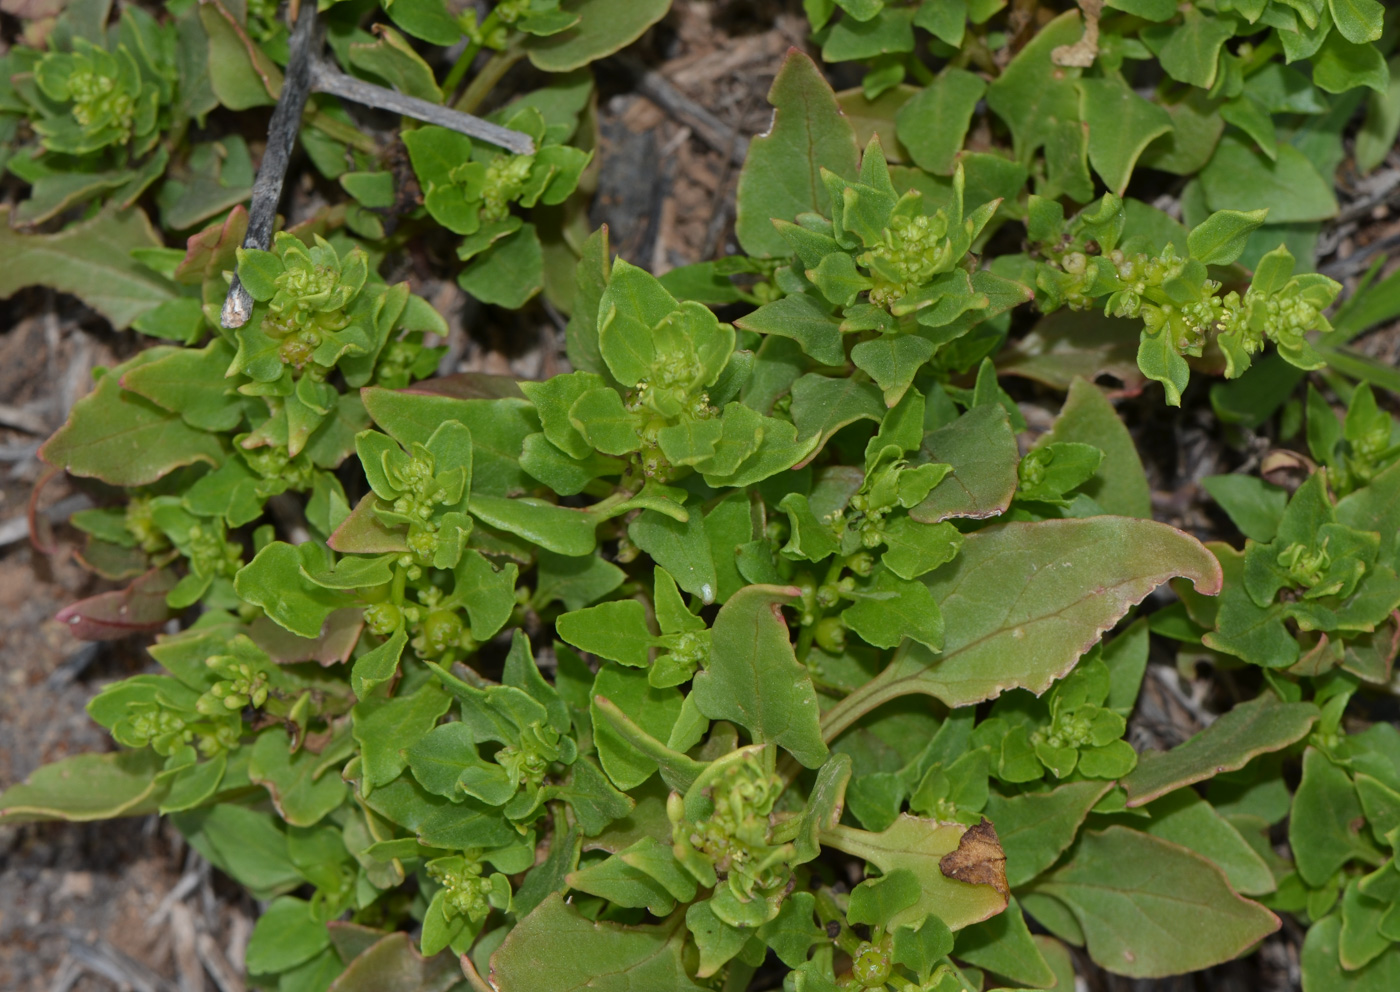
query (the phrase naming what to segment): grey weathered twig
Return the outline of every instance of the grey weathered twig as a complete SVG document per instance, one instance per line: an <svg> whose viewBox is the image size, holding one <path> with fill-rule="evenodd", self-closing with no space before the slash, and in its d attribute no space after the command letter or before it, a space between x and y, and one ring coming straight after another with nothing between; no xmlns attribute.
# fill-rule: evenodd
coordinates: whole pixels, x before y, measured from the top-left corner
<svg viewBox="0 0 1400 992"><path fill-rule="evenodd" d="M1321 273L1335 279L1342 279L1354 276L1370 265L1373 256L1400 248L1400 235L1392 235L1364 246L1345 258L1334 261L1319 268Z"/></svg>
<svg viewBox="0 0 1400 992"><path fill-rule="evenodd" d="M528 135L452 109L359 80L341 72L320 57L321 38L315 3L303 3L290 41L287 73L269 127L268 142L252 192L248 226L243 247L265 250L269 247L287 169L309 94L313 90L455 130L519 154L534 154L534 142ZM241 327L251 316L253 300L235 273L221 313L221 322L225 328Z"/></svg>
<svg viewBox="0 0 1400 992"><path fill-rule="evenodd" d="M81 930L75 927L65 927L61 929L69 940L70 955L86 969L107 979L120 987L126 987L141 992L177 992L174 986L143 964L131 958L102 939L89 940Z"/></svg>
<svg viewBox="0 0 1400 992"><path fill-rule="evenodd" d="M682 123L687 125L711 148L725 154L734 165L742 166L746 157L749 141L732 127L721 120L709 110L680 91L663 75L632 58L624 56L618 60L634 79L638 92Z"/></svg>
<svg viewBox="0 0 1400 992"><path fill-rule="evenodd" d="M286 174L311 86L312 62L319 39L316 4L303 2L290 40L287 73L270 122L268 141L252 191L248 225L243 247L265 250L269 247ZM240 327L249 319L253 306L252 298L235 273L221 315L221 322L226 329Z"/></svg>
<svg viewBox="0 0 1400 992"><path fill-rule="evenodd" d="M365 82L341 72L324 60L316 59L312 71L312 88L317 91L454 130L504 148L517 154L533 154L535 150L533 140L525 134L450 108Z"/></svg>

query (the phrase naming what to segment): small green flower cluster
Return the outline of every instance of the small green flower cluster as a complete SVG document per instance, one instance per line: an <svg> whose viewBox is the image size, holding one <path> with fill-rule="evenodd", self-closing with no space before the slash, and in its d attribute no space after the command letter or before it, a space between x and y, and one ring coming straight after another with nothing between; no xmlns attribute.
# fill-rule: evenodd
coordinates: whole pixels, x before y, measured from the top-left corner
<svg viewBox="0 0 1400 992"><path fill-rule="evenodd" d="M781 778L764 768L754 756L737 751L730 760L718 762L709 770L702 790L712 805L711 813L693 819L680 795L673 792L667 804L675 857L702 885L717 886L709 904L718 917L733 925L758 926L776 916L791 876L792 845L774 843L769 815L785 786Z"/></svg>

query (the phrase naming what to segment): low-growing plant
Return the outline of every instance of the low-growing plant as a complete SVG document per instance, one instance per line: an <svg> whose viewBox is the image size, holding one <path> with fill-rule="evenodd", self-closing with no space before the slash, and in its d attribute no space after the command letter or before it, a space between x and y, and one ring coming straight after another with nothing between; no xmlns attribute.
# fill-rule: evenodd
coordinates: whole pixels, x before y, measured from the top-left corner
<svg viewBox="0 0 1400 992"><path fill-rule="evenodd" d="M254 175L239 112L274 102L297 66L276 5L206 0L165 9L75 0L6 55L8 169L31 188L11 222L52 227L4 234L0 290L37 283L75 294L114 323L162 340L101 375L40 454L54 468L104 483L101 507L74 514L88 568L124 586L68 606L60 616L80 638L154 632L157 672L105 685L88 709L123 748L48 765L0 796L0 822L166 814L197 851L265 904L247 951L251 983L288 992L394 988L924 990L1072 987L1072 945L1108 971L1144 979L1204 969L1249 952L1291 916L1308 928L1300 956L1306 992L1390 990L1400 978L1400 731L1355 703L1393 689L1400 630L1400 433L1379 394L1400 387L1393 371L1345 345L1400 310L1400 282L1370 275L1329 318L1343 285L1312 269L1339 162L1376 167L1400 124L1388 63L1400 26L1375 0L1045 3L806 0L823 59L869 64L861 89L836 94L810 57L791 51L772 82L773 127L753 140L738 180L737 253L656 275L617 256L585 219L597 144L591 62L619 51L667 13L666 0L504 0L487 8L424 0L320 2L328 49L343 70L428 102L478 110L531 142L522 155L438 125L362 131L333 97L313 95L299 132L310 165L346 197L259 242L244 207ZM1228 431L1260 430L1280 446L1258 477L1241 472L1202 480L1243 548L1159 523L1136 436L1094 379L1107 372L1129 393L1209 408ZM448 323L385 263L421 243L465 264L445 272L482 303L517 309L539 294L566 316L569 371L541 381L439 370ZM1170 751L1143 750L1128 732L1154 638L1231 674L1235 706ZM1030 429L1022 403L1033 388L1065 394L1053 423ZM233 274L254 302L241 327L220 323ZM549 77L513 88L522 59Z"/></svg>

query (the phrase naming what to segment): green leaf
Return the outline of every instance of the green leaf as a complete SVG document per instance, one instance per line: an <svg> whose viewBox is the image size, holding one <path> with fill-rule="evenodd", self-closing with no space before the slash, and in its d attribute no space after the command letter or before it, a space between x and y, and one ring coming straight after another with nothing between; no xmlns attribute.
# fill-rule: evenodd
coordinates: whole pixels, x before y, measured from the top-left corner
<svg viewBox="0 0 1400 992"><path fill-rule="evenodd" d="M789 540L782 550L784 556L796 560L821 561L840 550L840 543L830 527L817 518L811 509L806 496L800 493L789 493L778 503L778 508L787 514L789 520L790 534Z"/></svg>
<svg viewBox="0 0 1400 992"><path fill-rule="evenodd" d="M711 905L711 898L690 905L685 914L685 922L694 940L698 954L697 977L708 978L716 973L744 949L752 938L748 930L730 924L720 919Z"/></svg>
<svg viewBox="0 0 1400 992"><path fill-rule="evenodd" d="M1352 971L1344 970L1340 959L1340 933L1343 924L1340 915L1333 913L1312 925L1307 932L1300 955L1303 978L1310 992L1388 992L1400 983L1400 945L1393 944L1377 958L1362 968Z"/></svg>
<svg viewBox="0 0 1400 992"><path fill-rule="evenodd" d="M408 765L405 751L424 737L447 711L453 699L434 681L427 681L412 694L389 697L371 697L357 704L352 711L355 740L360 744L365 788L386 785L400 775Z"/></svg>
<svg viewBox="0 0 1400 992"><path fill-rule="evenodd" d="M1339 944L1339 959L1345 969L1352 970L1364 967L1390 948L1392 941L1386 932L1385 919L1394 908L1393 902L1382 901L1362 894L1359 880L1353 876L1347 883L1342 898L1342 928Z"/></svg>
<svg viewBox="0 0 1400 992"><path fill-rule="evenodd" d="M1157 978L1205 968L1233 958L1280 927L1278 919L1268 910L1234 893L1220 870L1206 860L1174 844L1119 826L1084 835L1071 861L1039 879L1033 891L1056 897L1069 907L1083 929L1090 956L1103 967L1132 978Z"/></svg>
<svg viewBox="0 0 1400 992"><path fill-rule="evenodd" d="M527 988L535 992L567 992L587 988L603 992L634 992L641 989L664 989L679 992L703 992L688 978L682 957L687 931L679 914L662 924L625 926L617 923L590 921L556 894L550 895L512 929L490 960L493 984L502 989Z"/></svg>
<svg viewBox="0 0 1400 992"><path fill-rule="evenodd" d="M1286 490L1253 476L1235 474L1205 477L1200 481L1213 500L1221 506L1241 533L1255 541L1267 543L1273 540L1283 516L1288 494Z"/></svg>
<svg viewBox="0 0 1400 992"><path fill-rule="evenodd" d="M776 113L769 132L752 140L738 183L735 234L743 250L749 255L785 257L793 251L771 223L773 218L791 221L804 212L828 213L829 193L820 178L821 168L847 179L854 179L858 171L858 151L852 126L841 111L834 94L811 58L794 49L787 55L767 96Z"/></svg>
<svg viewBox="0 0 1400 992"><path fill-rule="evenodd" d="M1377 47L1369 43L1355 44L1345 39L1341 32L1331 32L1313 58L1313 80L1319 88L1331 93L1343 93L1359 87L1367 87L1378 92L1386 92L1390 81L1389 69L1384 57Z"/></svg>
<svg viewBox="0 0 1400 992"><path fill-rule="evenodd" d="M273 812L258 812L239 805L225 803L172 815L172 821L195 850L238 882L263 898L292 889L303 881L300 871L290 860L286 836Z"/></svg>
<svg viewBox="0 0 1400 992"><path fill-rule="evenodd" d="M852 17L844 17L829 28L822 49L822 59L827 62L875 59L882 55L912 51L914 47L914 36L912 28L913 12L905 9L886 7L875 16L863 22Z"/></svg>
<svg viewBox="0 0 1400 992"><path fill-rule="evenodd" d="M561 73L580 68L630 45L666 14L670 7L670 0L636 0L620 7L608 0L568 0L561 8L562 12L578 19L576 24L561 32L544 36L531 35L524 39L523 48L535 67L550 73Z"/></svg>
<svg viewBox="0 0 1400 992"><path fill-rule="evenodd" d="M34 771L25 782L13 785L0 794L0 823L19 823L48 820L80 822L155 812L164 792L156 780L164 760L149 750L101 754L81 754L43 765Z"/></svg>
<svg viewBox="0 0 1400 992"><path fill-rule="evenodd" d="M539 607L557 600L562 601L566 610L577 610L607 595L621 584L625 576L621 569L600 557L592 555L569 557L542 550L537 559L537 573L534 602Z"/></svg>
<svg viewBox="0 0 1400 992"><path fill-rule="evenodd" d="M988 107L998 115L1011 131L1015 158L1028 166L1038 149L1055 139L1057 132L1063 127L1079 131L1079 96L1074 84L1083 70L1055 65L1052 54L1056 48L1075 44L1083 35L1082 17L1077 9L1062 14L1041 28L988 88L986 96Z"/></svg>
<svg viewBox="0 0 1400 992"><path fill-rule="evenodd" d="M899 868L872 879L868 879L855 886L849 896L846 914L847 921L852 924L865 924L882 928L888 928L890 921L920 900L922 889L918 877L907 868Z"/></svg>
<svg viewBox="0 0 1400 992"><path fill-rule="evenodd" d="M1377 0L1329 0L1329 6L1335 26L1341 34L1350 42L1357 45L1377 41L1381 38L1385 11L1383 5Z"/></svg>
<svg viewBox="0 0 1400 992"><path fill-rule="evenodd" d="M1390 82L1384 92L1373 92L1369 96L1365 120L1355 139L1355 157L1358 169L1363 173L1372 172L1381 165L1400 133L1400 56L1393 56L1388 64Z"/></svg>
<svg viewBox="0 0 1400 992"><path fill-rule="evenodd" d="M1173 79L1207 90L1215 83L1222 46L1235 34L1232 20L1208 15L1193 7L1186 9L1182 23L1173 25L1149 25L1141 31L1142 39L1158 58L1163 68Z"/></svg>
<svg viewBox="0 0 1400 992"><path fill-rule="evenodd" d="M158 480L176 468L201 462L217 467L226 457L218 436L190 426L179 416L122 387L119 374L108 374L98 381L96 390L76 403L66 423L39 449L41 458L78 476L95 477L117 486L140 486Z"/></svg>
<svg viewBox="0 0 1400 992"><path fill-rule="evenodd" d="M628 527L629 538L672 576L678 585L688 593L698 596L707 604L715 601L718 578L706 531L705 520L697 510L690 511L688 520L682 522L655 510L644 510Z"/></svg>
<svg viewBox="0 0 1400 992"><path fill-rule="evenodd" d="M555 623L558 636L581 650L631 667L644 668L649 664L649 650L654 639L647 625L646 611L642 604L633 598L606 603L561 615Z"/></svg>
<svg viewBox="0 0 1400 992"><path fill-rule="evenodd" d="M426 846L454 849L479 848L503 848L519 841L519 835L514 826L504 819L497 810L469 796L455 802L429 793L420 787L410 775L403 775L386 786L376 789L364 799L365 805L377 814L405 828Z"/></svg>
<svg viewBox="0 0 1400 992"><path fill-rule="evenodd" d="M1209 207L1214 211L1227 210L1246 212L1268 208L1270 224L1324 220L1337 214L1337 203L1331 184L1303 154L1291 145L1279 145L1277 160L1270 160L1249 142L1228 133L1222 138L1214 156L1198 176Z"/></svg>
<svg viewBox="0 0 1400 992"><path fill-rule="evenodd" d="M508 622L516 606L515 585L519 570L515 563L507 562L497 571L483 555L468 549L454 569L454 592L465 598L473 639L482 644L491 640Z"/></svg>
<svg viewBox="0 0 1400 992"><path fill-rule="evenodd" d="M51 234L24 234L11 226L8 206L0 210L0 297L8 298L26 286L37 285L72 294L103 315L118 329L126 328L139 317L178 297L175 286L136 261L130 252L163 244L141 209L105 210L95 217Z"/></svg>
<svg viewBox="0 0 1400 992"><path fill-rule="evenodd" d="M249 36L241 20L224 3L212 2L199 5L199 15L208 39L207 59L203 67L219 103L231 110L241 110L274 103L283 81L282 72Z"/></svg>
<svg viewBox="0 0 1400 992"><path fill-rule="evenodd" d="M896 115L897 134L916 164L924 170L940 175L951 175L977 104L986 92L987 84L979 75L951 66L912 98L903 104Z"/></svg>
<svg viewBox="0 0 1400 992"><path fill-rule="evenodd" d="M806 961L811 947L827 938L825 932L814 924L815 898L810 892L797 891L785 899L777 916L757 929L756 936L774 950L780 960L790 968L798 968Z"/></svg>
<svg viewBox="0 0 1400 992"><path fill-rule="evenodd" d="M623 851L602 861L570 873L565 880L569 887L605 899L622 907L647 909L653 916L664 917L675 908L677 898L657 879L648 872L629 863L624 857L625 853L636 852L639 847L655 848L658 842L647 836ZM690 899L695 896L695 882L690 879Z"/></svg>
<svg viewBox="0 0 1400 992"><path fill-rule="evenodd" d="M618 789L631 790L645 782L659 767L657 762L632 745L598 710L599 697L607 700L650 736L658 740L666 740L681 713L682 697L677 688L657 688L649 684L646 671L605 664L597 674L590 697L595 743L603 769Z"/></svg>
<svg viewBox="0 0 1400 992"><path fill-rule="evenodd" d="M624 455L637 450L642 446L634 417L627 411L619 394L610 387L602 386L582 393L568 410L568 421L591 446L608 455Z"/></svg>
<svg viewBox="0 0 1400 992"><path fill-rule="evenodd" d="M491 526L523 538L559 555L578 556L591 554L596 546L595 530L597 519L586 512L531 498L510 499L473 492L469 505L472 514Z"/></svg>
<svg viewBox="0 0 1400 992"><path fill-rule="evenodd" d="M383 6L394 22L407 33L436 45L450 46L461 39L461 29L447 11L446 6L434 0L392 0Z"/></svg>
<svg viewBox="0 0 1400 992"><path fill-rule="evenodd" d="M999 848L995 844L995 833L978 855L987 864L988 881L974 884L949 877L940 865L950 855L959 851L970 828L901 814L895 823L883 832L873 833L838 824L821 832L821 843L872 863L885 875L903 869L912 873L919 882L919 900L890 919L891 926L918 924L931 914L937 916L952 931L987 919L1003 911L1007 903L1004 878L997 876ZM977 839L975 833L968 843Z"/></svg>
<svg viewBox="0 0 1400 992"><path fill-rule="evenodd" d="M1350 776L1320 751L1309 747L1303 758L1303 775L1296 792L1289 824L1289 840L1300 877L1312 887L1322 887L1339 868L1355 857L1369 858L1372 849L1360 837L1359 830L1365 821L1364 812Z"/></svg>
<svg viewBox="0 0 1400 992"><path fill-rule="evenodd" d="M1112 787L1111 783L1088 780L1066 783L1046 793L1029 792L1006 798L994 792L989 797L983 812L995 825L1006 855L1007 883L1015 890L1033 880L1050 867L1072 843L1081 825L1093 807Z"/></svg>
<svg viewBox="0 0 1400 992"><path fill-rule="evenodd" d="M937 655L917 643L908 644L880 674L829 712L825 721L839 727L864 699L923 692L953 706L969 705L1020 686L1038 694L1069 672L1079 658L1134 605L1173 576L1187 576L1204 595L1216 594L1222 581L1217 561L1199 542L1181 532L1152 521L1106 516L996 525L967 535L957 559L924 577L945 619L943 652Z"/></svg>
<svg viewBox="0 0 1400 992"><path fill-rule="evenodd" d="M1244 251L1250 235L1262 225L1269 212L1266 207L1258 210L1246 212L1230 210L1222 210L1212 213L1204 222L1192 229L1188 237L1188 249L1191 257L1209 265L1227 265L1237 260Z"/></svg>
<svg viewBox="0 0 1400 992"><path fill-rule="evenodd" d="M1104 392L1088 380L1077 379L1070 385L1067 398L1051 430L1036 445L1064 442L1087 444L1103 451L1104 457L1092 478L1079 489L1107 513L1149 519L1152 515L1149 485L1135 443Z"/></svg>
<svg viewBox="0 0 1400 992"><path fill-rule="evenodd" d="M972 408L952 422L926 435L922 447L931 462L952 464L952 472L919 504L910 510L909 516L918 522L931 524L955 517L985 518L1000 515L1010 504L1018 483L1016 468L1019 453L1006 411L997 403Z"/></svg>
<svg viewBox="0 0 1400 992"><path fill-rule="evenodd" d="M263 548L252 561L238 572L234 579L235 589L242 598L264 609L267 616L289 631L304 638L318 638L327 619L335 610L351 605L354 600L345 593L320 587L302 576L301 569L309 560L312 565L320 554L314 542L297 546L275 541Z"/></svg>
<svg viewBox="0 0 1400 992"><path fill-rule="evenodd" d="M454 954L443 954L423 958L410 935L400 931L384 936L350 961L341 976L333 982L337 992L444 992L451 987L461 983L462 967ZM287 984L284 980L279 989Z"/></svg>
<svg viewBox="0 0 1400 992"><path fill-rule="evenodd" d="M917 334L885 335L856 344L851 351L852 362L871 377L882 392L885 405L892 406L898 403L910 386L915 376L937 349L934 343ZM929 308L920 312L920 317L941 308Z"/></svg>
<svg viewBox="0 0 1400 992"><path fill-rule="evenodd" d="M953 559L961 547L962 535L951 522L944 522L932 525L921 523L908 516L899 516L886 524L883 534L886 546L882 554L882 561L891 572L904 579L915 579Z"/></svg>
<svg viewBox="0 0 1400 992"><path fill-rule="evenodd" d="M1052 988L1055 983L1055 975L1032 937L1019 904L1011 898L1006 911L988 920L966 928L958 934L955 953L959 960L1011 980L1017 985L1036 988Z"/></svg>
<svg viewBox="0 0 1400 992"><path fill-rule="evenodd" d="M247 947L245 964L249 972L273 974L286 971L318 954L331 944L326 924L315 915L311 903L287 895L273 900L257 921Z"/></svg>
<svg viewBox="0 0 1400 992"><path fill-rule="evenodd" d="M442 92L437 85L432 69L417 52L399 33L388 27L380 27L375 42L352 44L347 48L351 65L383 80L403 94L434 103L442 103Z"/></svg>
<svg viewBox="0 0 1400 992"><path fill-rule="evenodd" d="M490 247L474 258L458 277L459 285L478 300L510 309L518 309L541 290L543 277L543 255L540 241L534 225L527 222L514 232L492 243Z"/></svg>
<svg viewBox="0 0 1400 992"><path fill-rule="evenodd" d="M119 378L124 389L135 392L162 407L180 414L189 426L209 432L230 432L240 424L244 415L243 400L236 391L236 381L227 378L226 373L234 355L232 348L219 338L202 349L187 348L166 353L163 357L137 365Z"/></svg>
<svg viewBox="0 0 1400 992"><path fill-rule="evenodd" d="M757 333L785 337L796 341L807 355L826 366L843 366L846 358L840 331L841 319L830 314L829 309L808 293L796 293L766 304L735 322L736 327Z"/></svg>
<svg viewBox="0 0 1400 992"><path fill-rule="evenodd" d="M570 411L576 401L587 392L607 385L602 377L593 373L582 371L554 376L542 382L521 382L520 388L530 400L538 414L543 432L550 442L566 454L575 459L584 459L591 453L592 447L570 420Z"/></svg>
<svg viewBox="0 0 1400 992"><path fill-rule="evenodd" d="M612 731L638 753L654 761L667 787L686 792L706 766L667 746L649 734L607 697L599 694L593 697L591 713L594 719L601 717ZM681 716L671 728L671 738L675 737L691 708L683 703Z"/></svg>
<svg viewBox="0 0 1400 992"><path fill-rule="evenodd" d="M274 805L284 820L294 826L313 826L341 805L348 793L346 783L341 780L338 768L325 766L320 756L302 748L292 754L290 738L284 730L277 728L261 733L252 748L248 773L250 780L267 788Z"/></svg>
<svg viewBox="0 0 1400 992"><path fill-rule="evenodd" d="M1162 107L1141 97L1119 76L1100 79L1082 79L1077 82L1080 92L1079 114L1088 126L1088 156L1093 168L1112 192L1121 196L1126 188L1139 157L1154 139L1172 130L1172 118Z"/></svg>
<svg viewBox="0 0 1400 992"><path fill-rule="evenodd" d="M1306 735L1318 717L1317 707L1310 703L1283 703L1270 693L1264 693L1249 702L1239 705L1183 744L1166 752L1148 752L1141 755L1138 767L1121 782L1129 797L1128 807L1140 806L1172 791L1245 766L1255 757L1284 748Z"/></svg>
<svg viewBox="0 0 1400 992"><path fill-rule="evenodd" d="M950 930L937 915L930 914L914 930L907 926L896 928L893 934L893 960L914 971L924 983L944 957L952 952L955 940Z"/></svg>
<svg viewBox="0 0 1400 992"><path fill-rule="evenodd" d="M906 637L937 651L943 644L944 622L938 606L926 585L918 580L911 581L900 578L888 569L881 569L868 588L861 591L865 595L841 613L841 617L848 628L872 645L883 648L896 648Z"/></svg>
<svg viewBox="0 0 1400 992"><path fill-rule="evenodd" d="M1222 870L1234 891L1249 896L1263 895L1275 890L1276 884L1267 864L1231 824L1192 790L1181 789L1153 802L1147 809L1152 818L1142 824L1143 831L1155 837L1175 843L1205 858Z"/></svg>
<svg viewBox="0 0 1400 992"><path fill-rule="evenodd" d="M701 713L713 720L729 720L748 729L756 743L774 743L788 750L801 764L814 769L826 759L827 751L821 737L816 696L808 671L797 660L779 606L800 594L796 588L756 585L739 590L722 606L713 623L710 666L695 677L691 692Z"/></svg>

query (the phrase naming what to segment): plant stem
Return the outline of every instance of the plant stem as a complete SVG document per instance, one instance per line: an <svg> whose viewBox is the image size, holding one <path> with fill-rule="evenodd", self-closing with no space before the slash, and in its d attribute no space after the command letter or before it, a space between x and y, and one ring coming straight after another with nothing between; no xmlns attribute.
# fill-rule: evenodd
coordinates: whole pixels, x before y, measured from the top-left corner
<svg viewBox="0 0 1400 992"><path fill-rule="evenodd" d="M449 97L456 92L464 77L482 48L482 40L473 40L466 48L453 65L442 86L444 95ZM482 22L477 31L477 39L485 39L495 30L499 23L496 11L493 9Z"/></svg>
<svg viewBox="0 0 1400 992"><path fill-rule="evenodd" d="M525 56L525 52L517 40L513 40L506 48L494 54L472 80L454 106L456 110L466 113L470 113L477 109L504 75L519 61Z"/></svg>
<svg viewBox="0 0 1400 992"><path fill-rule="evenodd" d="M855 690L824 713L821 720L823 740L829 743L861 717L884 703L908 693L902 679L886 678L892 668L887 668L882 673Z"/></svg>

